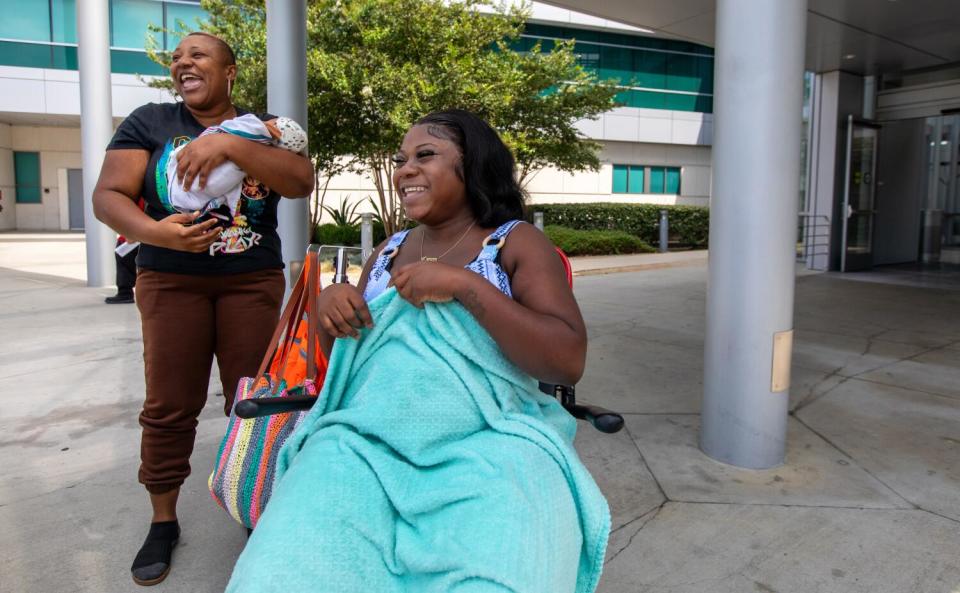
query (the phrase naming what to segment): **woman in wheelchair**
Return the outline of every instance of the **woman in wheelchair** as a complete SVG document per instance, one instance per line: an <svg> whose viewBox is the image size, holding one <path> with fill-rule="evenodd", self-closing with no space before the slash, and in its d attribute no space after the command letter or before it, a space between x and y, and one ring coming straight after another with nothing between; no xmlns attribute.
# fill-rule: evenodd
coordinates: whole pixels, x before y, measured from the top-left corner
<svg viewBox="0 0 960 593"><path fill-rule="evenodd" d="M523 197L509 150L488 123L463 110L430 113L410 128L394 158L393 183L407 216L420 224L389 237L367 262L358 287L339 283L321 290L316 303L330 367L318 401L281 453L273 495L234 570L227 591L436 592L508 591L553 593L594 591L600 574L609 528L607 504L572 447L576 424L555 399L538 392L537 381L572 385L583 375L586 351L586 327L550 240L523 222Z"/></svg>

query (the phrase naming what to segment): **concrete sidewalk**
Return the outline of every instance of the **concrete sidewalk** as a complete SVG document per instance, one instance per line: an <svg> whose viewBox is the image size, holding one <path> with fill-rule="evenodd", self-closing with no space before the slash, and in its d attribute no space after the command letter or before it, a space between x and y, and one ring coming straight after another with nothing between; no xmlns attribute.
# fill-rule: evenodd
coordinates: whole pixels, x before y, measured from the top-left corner
<svg viewBox="0 0 960 593"><path fill-rule="evenodd" d="M53 233L37 233L17 232L13 233L0 233L0 267L35 274L44 274L60 278L85 281L86 254L84 248L84 234L75 232ZM570 258L572 269L576 276L638 271L675 267L707 265L707 250L623 255L575 257Z"/></svg>
<svg viewBox="0 0 960 593"><path fill-rule="evenodd" d="M708 252L704 249L694 251L680 251L664 253L654 253L600 256L570 257L571 266L575 276L579 276L644 271L658 269L693 266L700 267L707 265Z"/></svg>
<svg viewBox="0 0 960 593"><path fill-rule="evenodd" d="M579 398L623 412L628 425L619 435L603 435L583 424L576 447L610 501L614 525L600 592L959 593L960 587L960 318L960 291L850 281L827 274L804 275L797 280L797 318L787 464L767 472L742 470L707 459L696 447L702 382L706 266L682 258L679 266L618 273L609 270L656 262L593 258L574 261L581 274L574 284L591 335L587 372L577 389ZM102 305L110 289L88 289L82 284L82 242L10 241L11 235L0 235L0 289L5 305L0 320L0 452L4 466L0 492L0 592L136 591L127 571L144 534L149 504L136 479L140 435L136 417L143 396L142 353L136 307ZM182 491L181 516L185 528L171 577L156 590L183 592L221 591L245 539L244 532L210 501L205 482L225 426L215 382L199 425L192 475Z"/></svg>

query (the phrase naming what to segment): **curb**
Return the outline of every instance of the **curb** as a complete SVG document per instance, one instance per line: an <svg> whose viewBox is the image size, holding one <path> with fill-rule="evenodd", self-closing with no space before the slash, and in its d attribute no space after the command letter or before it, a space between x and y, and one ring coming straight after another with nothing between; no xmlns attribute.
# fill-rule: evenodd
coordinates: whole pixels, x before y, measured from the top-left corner
<svg viewBox="0 0 960 593"><path fill-rule="evenodd" d="M669 262L656 262L597 268L587 268L573 271L573 276L586 276L633 272L653 270L680 267L690 267L705 266L707 263L707 258L698 259L680 260Z"/></svg>

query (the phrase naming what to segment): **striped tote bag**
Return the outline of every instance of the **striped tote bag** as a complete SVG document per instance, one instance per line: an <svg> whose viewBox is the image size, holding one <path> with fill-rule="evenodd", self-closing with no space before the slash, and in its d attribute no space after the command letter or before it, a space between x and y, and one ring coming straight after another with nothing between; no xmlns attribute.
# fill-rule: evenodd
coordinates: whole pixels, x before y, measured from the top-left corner
<svg viewBox="0 0 960 593"><path fill-rule="evenodd" d="M311 245L301 274L294 286L257 375L243 378L239 383L227 430L219 449L215 467L208 480L208 486L215 501L236 520L249 528L255 527L272 492L277 457L281 448L306 414L308 410L280 413L247 419L237 416L237 404L253 398L284 398L304 396L316 397L326 374L326 361L319 347L315 314L317 295L320 289L318 252L316 246Z"/></svg>

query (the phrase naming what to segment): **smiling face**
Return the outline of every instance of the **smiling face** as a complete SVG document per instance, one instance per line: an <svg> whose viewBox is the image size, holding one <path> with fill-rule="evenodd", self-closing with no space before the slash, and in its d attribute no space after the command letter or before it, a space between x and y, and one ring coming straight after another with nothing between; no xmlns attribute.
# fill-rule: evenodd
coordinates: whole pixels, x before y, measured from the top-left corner
<svg viewBox="0 0 960 593"><path fill-rule="evenodd" d="M443 129L430 125L417 125L408 131L398 152L393 158L396 167L393 176L393 184L401 199L408 218L427 224L441 224L447 221L466 216L472 217L462 176L462 158L458 144L441 136L446 136Z"/></svg>
<svg viewBox="0 0 960 593"><path fill-rule="evenodd" d="M183 38L173 53L170 71L175 89L189 108L196 110L206 110L225 102L229 104L228 83L236 77L236 66L229 63L227 52L217 40L209 36L201 35L191 35Z"/></svg>

